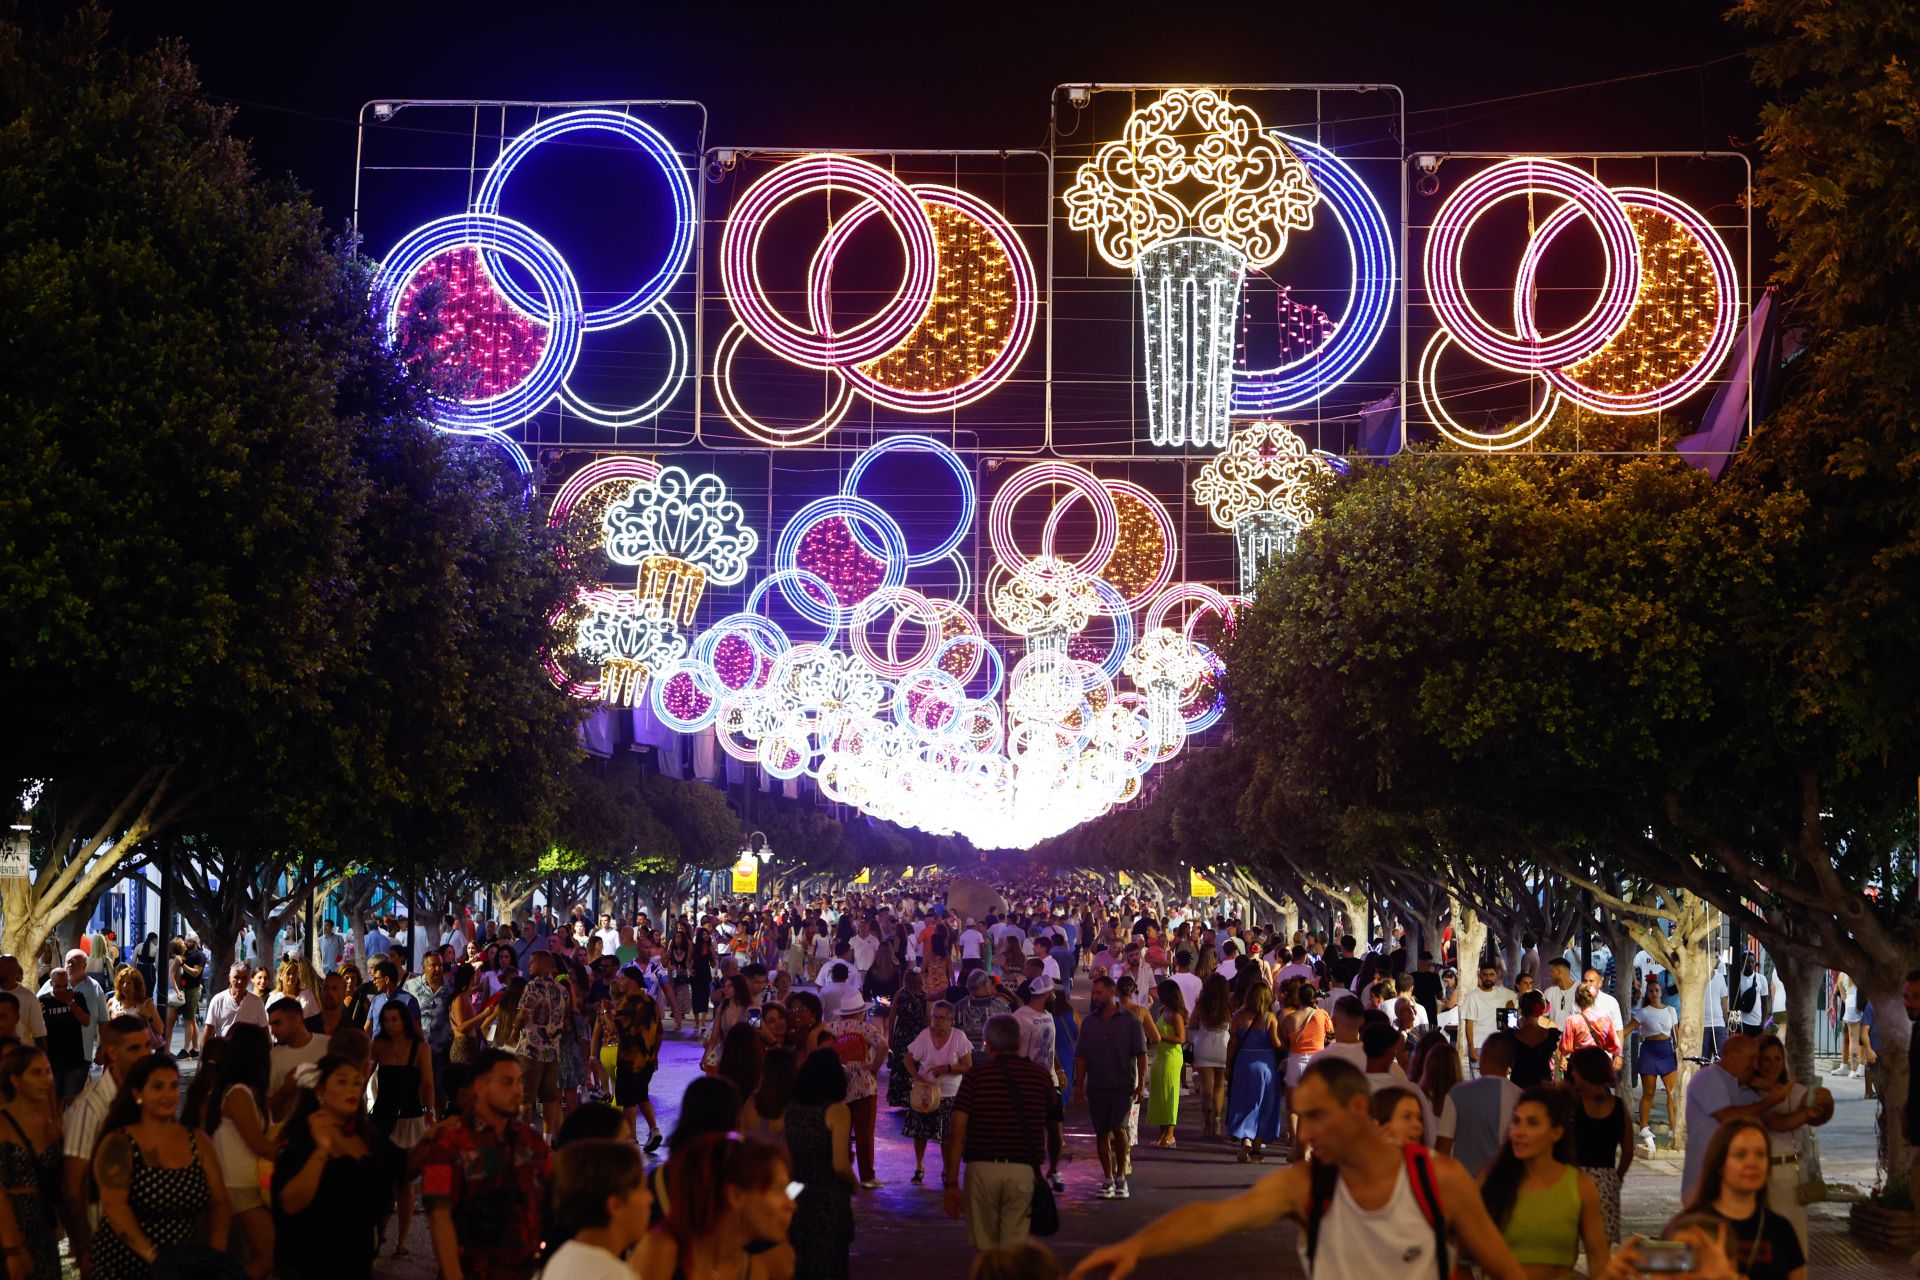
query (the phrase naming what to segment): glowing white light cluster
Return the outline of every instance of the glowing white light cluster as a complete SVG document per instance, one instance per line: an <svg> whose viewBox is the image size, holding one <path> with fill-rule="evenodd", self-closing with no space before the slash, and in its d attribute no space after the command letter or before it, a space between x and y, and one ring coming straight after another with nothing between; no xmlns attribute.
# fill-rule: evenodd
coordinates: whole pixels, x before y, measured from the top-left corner
<svg viewBox="0 0 1920 1280"><path fill-rule="evenodd" d="M1236 432L1227 448L1201 468L1192 485L1193 500L1207 507L1215 524L1234 533L1239 563L1239 586L1249 593L1271 558L1290 549L1300 530L1312 521L1314 513L1307 497L1316 479L1332 471L1325 457L1308 449L1304 440L1284 424L1256 421Z"/></svg>
<svg viewBox="0 0 1920 1280"><path fill-rule="evenodd" d="M1220 662L1194 634L1205 614L1229 620L1233 602L1200 583L1169 584L1175 553L1171 520L1151 493L1064 463L1036 463L1008 477L994 497L990 519L996 563L982 591L993 618L1027 645L1015 663L983 630L966 586L945 597L910 581L914 569L946 562L974 517L972 478L963 461L936 440L914 436L885 440L853 465L842 492L804 505L781 532L773 570L754 585L744 611L718 620L679 652L664 644L635 657L652 671L651 706L662 722L686 733L712 728L723 751L778 778L812 777L825 798L901 824L964 835L982 847L1023 847L1081 823L1136 794L1144 774L1221 716ZM953 472L963 501L958 528L926 547L912 547L892 514L854 492L876 457L902 450L934 455ZM848 594L801 561L807 530L834 518L859 529L859 548L880 569ZM662 637L648 623L662 615L644 600L632 618L594 619L593 642L635 650ZM1030 556L1013 543L1013 507L1045 491L1060 491L1039 550ZM1072 526L1058 508L1083 501L1094 513L1091 546L1079 557L1059 546ZM622 541L632 523L618 502L605 517L610 546L630 562L653 544ZM784 600L807 633L792 637L768 610ZM1132 596L1100 575L1110 564L1128 569ZM1132 518L1127 544L1121 538L1121 505L1151 507ZM666 491L669 468L634 490ZM1080 638L1098 619L1100 637Z"/></svg>
<svg viewBox="0 0 1920 1280"><path fill-rule="evenodd" d="M1070 227L1092 233L1095 250L1112 266L1136 273L1143 311L1150 440L1156 446L1224 447L1234 400L1235 344L1244 272L1279 260L1291 231L1309 229L1320 193L1308 166L1278 134L1267 131L1256 112L1211 89L1172 89L1130 114L1121 139L1108 142L1082 167L1064 197ZM1249 390L1258 399L1284 398L1263 372ZM1375 322L1367 313L1356 324L1362 338ZM1343 229L1353 220L1346 201L1341 207Z"/></svg>

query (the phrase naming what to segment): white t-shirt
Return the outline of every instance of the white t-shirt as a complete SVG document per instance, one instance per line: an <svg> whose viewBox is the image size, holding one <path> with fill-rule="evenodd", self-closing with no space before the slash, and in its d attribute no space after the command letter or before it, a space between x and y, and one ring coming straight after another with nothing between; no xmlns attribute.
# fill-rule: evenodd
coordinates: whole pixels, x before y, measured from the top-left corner
<svg viewBox="0 0 1920 1280"><path fill-rule="evenodd" d="M1497 1011L1517 1002L1517 996L1512 990L1499 985L1484 992L1477 984L1463 992L1460 1001L1462 1023L1472 1022L1472 1048L1479 1049L1490 1035L1499 1029L1496 1023Z"/></svg>
<svg viewBox="0 0 1920 1280"><path fill-rule="evenodd" d="M1610 992L1603 989L1596 992L1591 1012L1595 1018L1606 1018L1611 1020L1616 1028L1624 1028L1626 1023L1617 1000Z"/></svg>
<svg viewBox="0 0 1920 1280"><path fill-rule="evenodd" d="M1577 984L1569 985L1564 991L1551 984L1541 991L1547 1002L1547 1010L1551 1022L1557 1026L1564 1027L1568 1018L1578 1012L1574 1000L1574 994L1577 989Z"/></svg>
<svg viewBox="0 0 1920 1280"><path fill-rule="evenodd" d="M1185 1012L1190 1016L1194 1013L1203 985L1202 979L1190 972L1174 972L1169 979L1178 986L1185 1002Z"/></svg>
<svg viewBox="0 0 1920 1280"><path fill-rule="evenodd" d="M43 1012L36 993L23 984L11 988L10 993L15 996L19 1006L19 1016L18 1031L23 1043L30 1043L34 1040L46 1038L47 1034Z"/></svg>
<svg viewBox="0 0 1920 1280"><path fill-rule="evenodd" d="M1042 962L1042 969L1043 975L1058 983L1062 980L1062 976L1058 964L1050 953Z"/></svg>
<svg viewBox="0 0 1920 1280"><path fill-rule="evenodd" d="M1798 1155L1799 1141L1804 1130L1799 1128L1777 1132L1769 1127L1767 1131L1771 1157ZM1783 1116L1805 1105L1809 1090L1803 1085L1795 1083L1790 1086L1788 1097L1768 1114Z"/></svg>
<svg viewBox="0 0 1920 1280"><path fill-rule="evenodd" d="M963 1057L972 1052L973 1047L967 1036L956 1029L950 1032L945 1046L935 1047L930 1029L924 1029L909 1047L908 1052L925 1072L936 1066L953 1066ZM956 1072L936 1077L943 1097L955 1097L964 1077Z"/></svg>
<svg viewBox="0 0 1920 1280"><path fill-rule="evenodd" d="M1671 1006L1642 1005L1634 1010L1634 1019L1647 1035L1670 1035L1678 1019L1678 1010Z"/></svg>
<svg viewBox="0 0 1920 1280"><path fill-rule="evenodd" d="M1229 956L1221 960L1216 970L1225 980L1231 982L1236 974L1238 966L1237 956Z"/></svg>
<svg viewBox="0 0 1920 1280"><path fill-rule="evenodd" d="M1706 1029L1724 1029L1726 1025L1724 1007L1727 997L1727 984L1725 971L1722 969L1715 972L1708 982L1705 992L1705 1007L1703 1024Z"/></svg>
<svg viewBox="0 0 1920 1280"><path fill-rule="evenodd" d="M209 1038L223 1037L233 1026L244 1023L266 1027L268 1023L264 1002L250 991L245 991L237 1001L229 989L223 989L209 1001L206 1018L206 1033Z"/></svg>
<svg viewBox="0 0 1920 1280"><path fill-rule="evenodd" d="M598 1246L586 1244L576 1239L568 1241L556 1250L540 1274L542 1280L633 1280L634 1272L617 1256Z"/></svg>
<svg viewBox="0 0 1920 1280"><path fill-rule="evenodd" d="M880 941L877 937L856 935L850 939L851 956L856 969L864 974L870 968L880 946Z"/></svg>
<svg viewBox="0 0 1920 1280"><path fill-rule="evenodd" d="M1736 989L1736 1001L1752 987L1754 991L1751 1008L1745 1011L1735 1010L1735 1015L1748 1026L1758 1027L1766 1020L1767 1008L1765 980L1760 974L1756 973L1741 978Z"/></svg>
<svg viewBox="0 0 1920 1280"><path fill-rule="evenodd" d="M1357 1042L1349 1043L1330 1041L1314 1055L1314 1059L1336 1059L1348 1061L1364 1074L1367 1066L1367 1057L1363 1045Z"/></svg>
<svg viewBox="0 0 1920 1280"><path fill-rule="evenodd" d="M301 1064L316 1063L327 1054L330 1037L314 1033L305 1047L297 1049L280 1043L273 1044L270 1055L270 1065L269 1096L277 1093L289 1074Z"/></svg>
<svg viewBox="0 0 1920 1280"><path fill-rule="evenodd" d="M976 927L970 926L959 934L958 942L963 960L977 960L982 958L981 950L985 942L985 937Z"/></svg>

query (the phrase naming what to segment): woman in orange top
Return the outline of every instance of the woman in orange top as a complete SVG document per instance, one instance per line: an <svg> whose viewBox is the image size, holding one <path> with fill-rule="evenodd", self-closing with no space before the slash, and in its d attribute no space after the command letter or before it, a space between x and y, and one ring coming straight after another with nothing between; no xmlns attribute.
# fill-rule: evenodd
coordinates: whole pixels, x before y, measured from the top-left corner
<svg viewBox="0 0 1920 1280"><path fill-rule="evenodd" d="M1333 1030L1330 1016L1313 1000L1302 997L1302 979L1295 978L1287 980L1282 989L1282 1006L1285 1011L1280 1024L1281 1033L1288 1045L1288 1059L1284 1085L1290 1090L1297 1084L1310 1059L1325 1046Z"/></svg>

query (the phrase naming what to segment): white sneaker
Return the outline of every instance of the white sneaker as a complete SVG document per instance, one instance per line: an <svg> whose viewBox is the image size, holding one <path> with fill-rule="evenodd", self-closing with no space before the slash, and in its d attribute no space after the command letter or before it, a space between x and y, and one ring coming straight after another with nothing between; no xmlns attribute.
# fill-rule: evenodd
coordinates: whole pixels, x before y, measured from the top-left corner
<svg viewBox="0 0 1920 1280"><path fill-rule="evenodd" d="M1117 1184L1115 1192L1115 1198L1130 1198L1130 1188L1127 1182L1123 1180Z"/></svg>
<svg viewBox="0 0 1920 1280"><path fill-rule="evenodd" d="M1103 1182L1098 1191L1098 1197L1104 1199L1113 1199L1116 1195L1116 1191L1115 1184L1108 1182Z"/></svg>
<svg viewBox="0 0 1920 1280"><path fill-rule="evenodd" d="M1866 1074L1866 1067L1864 1063L1856 1066L1852 1074L1854 1078L1863 1078Z"/></svg>
<svg viewBox="0 0 1920 1280"><path fill-rule="evenodd" d="M1650 1127L1642 1126L1639 1131L1638 1136L1640 1144L1651 1150L1655 1147L1655 1137Z"/></svg>

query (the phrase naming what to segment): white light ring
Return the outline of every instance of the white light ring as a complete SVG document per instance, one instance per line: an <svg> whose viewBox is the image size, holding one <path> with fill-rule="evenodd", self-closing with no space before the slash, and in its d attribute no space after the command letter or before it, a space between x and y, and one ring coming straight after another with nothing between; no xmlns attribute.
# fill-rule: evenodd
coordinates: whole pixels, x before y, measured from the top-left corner
<svg viewBox="0 0 1920 1280"><path fill-rule="evenodd" d="M625 410L613 410L590 403L573 391L569 380L563 382L559 392L561 403L574 415L591 424L612 430L639 426L651 420L664 410L678 392L690 369L689 346L681 319L664 303L657 303L648 310L659 322L667 337L669 350L669 367L660 384L646 401Z"/></svg>
<svg viewBox="0 0 1920 1280"><path fill-rule="evenodd" d="M703 672L710 677L712 672L696 659L682 658L666 665L660 672L654 672L650 700L654 715L663 724L680 733L695 733L712 724L717 717L722 699L712 693L703 680ZM693 685L695 692L706 699L706 708L698 715L691 718L682 717L666 704L666 689L674 680L686 677Z"/></svg>
<svg viewBox="0 0 1920 1280"><path fill-rule="evenodd" d="M1440 353L1454 339L1443 329L1435 332L1422 353L1415 379L1416 390L1430 422L1448 440L1464 448L1485 452L1499 452L1520 447L1530 442L1547 427L1558 407L1560 392L1548 381L1546 397L1532 416L1499 432L1477 432L1452 418L1440 399L1435 375Z"/></svg>
<svg viewBox="0 0 1920 1280"><path fill-rule="evenodd" d="M1191 602L1201 605L1201 609L1194 612L1196 617L1207 609L1214 609L1226 623L1231 621L1231 607L1225 596L1215 589L1200 583L1184 582L1166 589L1150 606L1145 618L1142 633L1147 633L1166 626L1166 617L1173 607L1179 604ZM1192 619L1188 618L1184 623L1191 626Z"/></svg>
<svg viewBox="0 0 1920 1280"><path fill-rule="evenodd" d="M729 213L723 232L720 253L722 283L736 317L770 350L796 364L820 370L865 362L892 350L916 326L931 300L937 275L937 247L928 217L908 187L882 168L855 157L829 154L797 157L755 181ZM880 206L901 241L907 264L906 280L890 303L849 335L821 334L801 331L771 306L758 277L755 257L765 222L787 204L813 191L834 188L856 192Z"/></svg>
<svg viewBox="0 0 1920 1280"><path fill-rule="evenodd" d="M1467 351L1487 363L1515 372L1530 372L1575 363L1597 352L1623 328L1639 288L1640 266L1637 240L1623 207L1606 187L1570 164L1550 159L1520 158L1493 165L1463 183L1444 202L1428 235L1424 260L1428 300L1441 324ZM1582 209L1599 233L1607 260L1600 297L1588 314L1570 328L1550 338L1515 337L1491 326L1471 304L1463 274L1464 242L1478 218L1503 199L1544 191L1558 195Z"/></svg>
<svg viewBox="0 0 1920 1280"><path fill-rule="evenodd" d="M1111 624L1114 634L1113 642L1108 651L1097 663L1110 679L1117 679L1120 675L1126 658L1133 648L1136 638L1136 631L1131 612L1124 608L1114 608L1114 602L1119 600L1119 591L1103 579L1095 578L1093 582L1095 590L1109 607L1099 614Z"/></svg>
<svg viewBox="0 0 1920 1280"><path fill-rule="evenodd" d="M965 611L963 602L973 597L973 586L971 569L967 561L957 550L948 554L944 559L953 564L956 570L956 583L950 596L939 596L933 594L923 587L918 589L938 605L950 605Z"/></svg>
<svg viewBox="0 0 1920 1280"><path fill-rule="evenodd" d="M1102 480L1102 485L1116 498L1116 523L1118 519L1117 499L1124 495L1144 505L1163 536L1163 554L1161 563L1152 581L1131 597L1121 598L1121 606L1125 611L1137 610L1171 583L1178 556L1177 532L1164 505L1157 497L1141 486L1126 480ZM1053 541L1065 512L1081 495L1076 491L1059 502L1050 510L1042 538L1042 555L1054 556ZM1093 575L1094 580L1112 586L1103 576L1112 559L1111 555Z"/></svg>
<svg viewBox="0 0 1920 1280"><path fill-rule="evenodd" d="M1615 417L1655 412L1675 405L1693 394L1727 356L1733 344L1738 321L1738 272L1726 244L1702 215L1684 203L1652 188L1614 187L1614 197L1625 207L1649 210L1669 219L1699 245L1709 261L1716 289L1716 318L1713 336L1695 363L1665 386L1649 392L1623 396L1597 391L1570 377L1565 367L1542 370L1543 376L1569 400L1596 413ZM1526 334L1533 328L1532 310L1521 303L1531 295L1535 276L1549 244L1580 212L1569 203L1556 210L1536 231L1523 258L1515 291L1516 320ZM1634 323L1631 312L1626 325Z"/></svg>
<svg viewBox="0 0 1920 1280"><path fill-rule="evenodd" d="M1373 350L1386 328L1396 296L1397 279L1391 229L1381 206L1350 166L1328 149L1295 135L1270 131L1283 140L1307 169L1324 206L1329 209L1348 244L1354 270L1350 278L1347 300L1330 343L1287 364L1261 370L1236 370L1231 411L1237 415L1264 415L1312 404L1351 375Z"/></svg>
<svg viewBox="0 0 1920 1280"><path fill-rule="evenodd" d="M818 589L831 603L829 607L833 621L823 624L823 643L829 642L845 624L845 619L850 616L850 610L840 607L836 593L826 580L809 570L794 567L777 569L762 579L750 592L745 611L765 617L760 608L768 591L777 586L781 586L781 595L791 600L784 585L788 580Z"/></svg>
<svg viewBox="0 0 1920 1280"><path fill-rule="evenodd" d="M388 346L398 349L400 310L409 280L431 259L456 249L471 248L484 255L489 247L526 266L554 303L555 320L546 320L523 311L531 320L548 325L548 337L529 372L514 386L496 396L475 400L459 400L433 395L435 425L448 433L494 435L529 419L554 398L578 361L583 328L581 291L571 269L555 248L527 226L499 215L470 213L439 218L416 228L395 245L375 273L370 291ZM490 271L496 290L501 280Z"/></svg>
<svg viewBox="0 0 1920 1280"><path fill-rule="evenodd" d="M1020 500L1045 485L1063 484L1089 500L1096 520L1097 535L1093 546L1085 557L1071 565L1078 572L1091 576L1112 557L1118 538L1118 514L1111 494L1092 472L1073 464L1048 462L1029 465L1010 477L996 493L989 512L989 538L997 560L1011 574L1031 558L1019 550L1012 533L1012 513Z"/></svg>
<svg viewBox="0 0 1920 1280"><path fill-rule="evenodd" d="M911 413L942 413L978 401L1005 382L1027 350L1034 328L1038 294L1034 268L1016 231L997 210L962 190L933 184L917 184L909 188L922 203L946 206L979 225L1001 248L1009 260L1014 287L1014 308L1008 338L996 356L979 372L956 386L929 392L906 391L875 380L856 363L841 366L855 389L879 405ZM830 330L830 286L832 266L845 241L879 208L871 203L861 205L832 229L810 262L807 280L809 319L818 332ZM918 320L913 330L875 360L894 353L918 331Z"/></svg>
<svg viewBox="0 0 1920 1280"><path fill-rule="evenodd" d="M587 332L616 328L658 303L685 269L691 255L696 224L694 191L682 158L661 134L645 123L623 113L598 109L572 111L540 122L508 144L488 169L474 200L474 211L484 215L497 214L502 190L513 171L537 146L574 132L591 131L615 134L632 142L659 166L670 190L674 211L674 227L667 254L655 274L626 298L606 308L588 309L582 314ZM538 320L549 320L537 302L524 294L512 280L499 272L501 290L521 309ZM488 262L489 270L496 270L496 263Z"/></svg>
<svg viewBox="0 0 1920 1280"><path fill-rule="evenodd" d="M907 554L904 531L886 510L865 499L843 495L830 495L805 504L786 524L778 540L774 562L777 569L798 568L797 557L806 534L823 521L837 517L850 525L855 521L865 521L878 531L890 550L882 561L882 587L902 587L907 569ZM815 600L805 590L791 591L782 579L781 593L792 607L810 621L837 631L848 625L853 615L851 605L840 607L836 593L831 610Z"/></svg>
<svg viewBox="0 0 1920 1280"><path fill-rule="evenodd" d="M898 685L894 705L894 718L901 727L926 743L944 741L957 736L961 727L960 710L968 700L962 687L953 677L937 668L922 668L903 678ZM940 728L921 724L912 705L912 693L923 684L930 687L920 700L923 707L933 688L938 688L949 714L946 725Z"/></svg>
<svg viewBox="0 0 1920 1280"><path fill-rule="evenodd" d="M904 451L933 454L946 464L957 480L961 499L961 516L951 533L931 550L918 554L909 553L905 560L909 567L928 565L954 554L972 527L977 509L977 498L970 470L956 452L943 443L925 435L905 434L885 438L861 453L849 471L841 489L843 496L858 497L858 484L874 461L888 453ZM878 558L886 553L864 540L855 524L849 524L850 535L868 554Z"/></svg>
<svg viewBox="0 0 1920 1280"><path fill-rule="evenodd" d="M874 590L854 606L848 630L850 648L866 665L879 674L896 680L928 662L941 643L939 616L931 603L919 593L903 586L883 587ZM925 631L920 650L910 661L901 661L896 654L899 631L910 612L919 615ZM885 658L877 653L866 634L866 627L885 610L893 610L893 617L888 629Z"/></svg>
<svg viewBox="0 0 1920 1280"><path fill-rule="evenodd" d="M844 420L854 400L850 384L836 369L827 369L827 373L837 379L838 387L833 400L819 417L804 426L789 428L771 426L751 416L738 401L731 383L732 364L741 344L748 335L745 325L735 323L721 338L714 352L715 365L711 377L716 404L735 426L750 437L773 447L796 447L815 443L827 435Z"/></svg>
<svg viewBox="0 0 1920 1280"><path fill-rule="evenodd" d="M805 744L795 744L782 734L777 733L759 741L755 758L761 769L771 776L784 781L797 777L807 769L808 752L802 748Z"/></svg>

